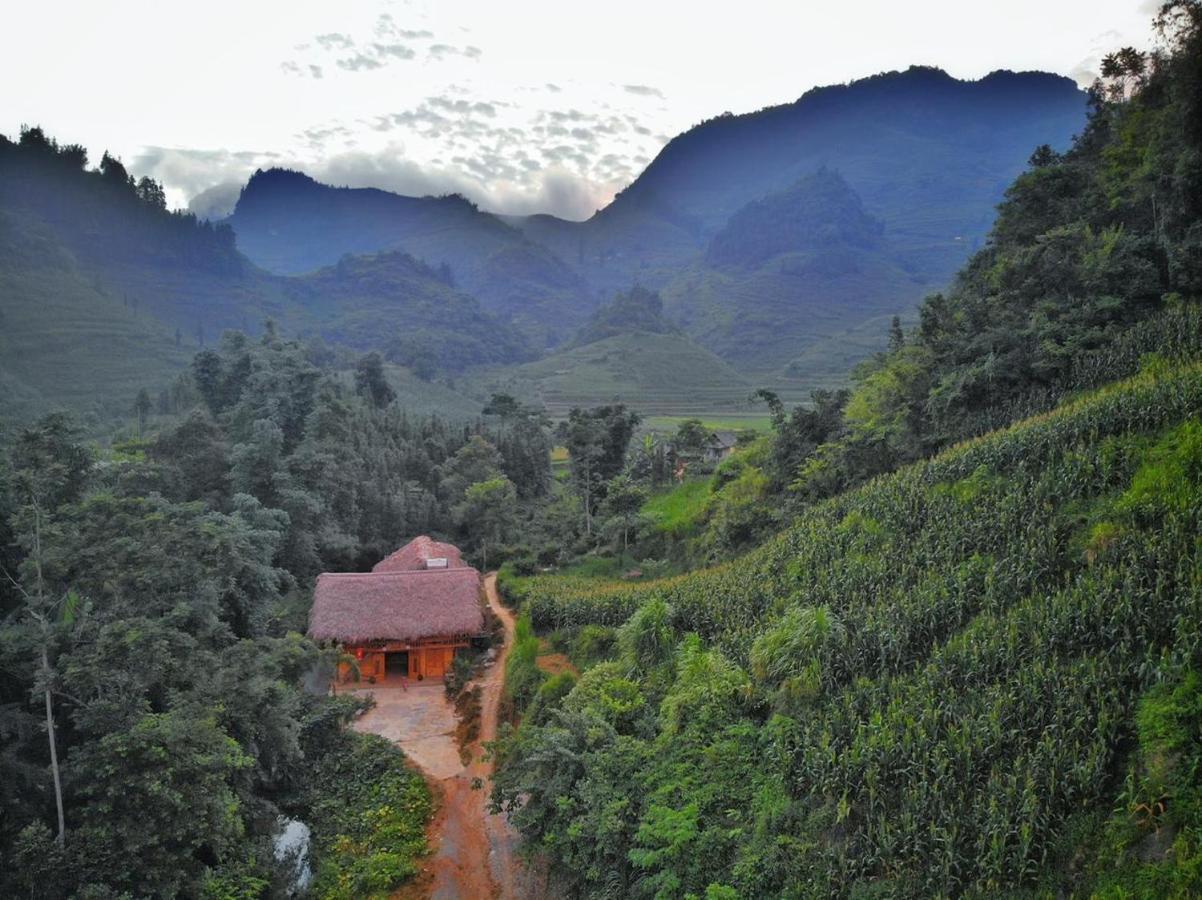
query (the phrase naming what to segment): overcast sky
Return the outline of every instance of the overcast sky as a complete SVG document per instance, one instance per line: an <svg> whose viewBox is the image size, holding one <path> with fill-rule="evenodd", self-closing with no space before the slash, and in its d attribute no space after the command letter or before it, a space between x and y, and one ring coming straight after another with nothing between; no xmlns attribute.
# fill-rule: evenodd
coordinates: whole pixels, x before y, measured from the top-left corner
<svg viewBox="0 0 1202 900"><path fill-rule="evenodd" d="M858 2L702 2L526 0L209 0L197 4L157 1L5 0L0 38L0 132L14 137L22 124L40 124L61 141L86 144L95 163L105 149L121 157L133 173L161 179L173 205L181 206L207 190L199 205L222 214L254 168L289 164L330 183L379 187L410 194L461 192L493 211L586 217L634 178L671 136L723 111L743 112L795 99L810 88L916 64L938 65L959 78L978 78L997 68L1050 70L1088 81L1101 53L1124 44L1148 45L1156 0L862 0Z"/></svg>

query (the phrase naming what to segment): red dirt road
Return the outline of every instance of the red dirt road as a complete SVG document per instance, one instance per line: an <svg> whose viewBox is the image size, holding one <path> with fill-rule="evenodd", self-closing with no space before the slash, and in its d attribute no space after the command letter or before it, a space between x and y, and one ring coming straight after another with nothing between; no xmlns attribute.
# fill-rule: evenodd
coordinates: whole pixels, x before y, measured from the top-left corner
<svg viewBox="0 0 1202 900"><path fill-rule="evenodd" d="M518 838L505 816L488 814L488 781L492 767L482 759L482 744L496 737L505 663L513 639L514 615L500 603L493 573L484 578L488 603L504 625L505 640L494 663L476 683L482 687L480 737L471 748L471 762L448 775L444 764L450 753L456 753L453 733L433 736L427 740L446 740L446 747L422 746L423 753L409 757L421 768L416 756L426 755L439 771L422 770L428 781L440 798L440 809L430 828L429 841L433 851L418 879L395 894L395 898L431 897L437 900L471 900L490 898L534 900L547 894L538 875L526 868L516 853ZM405 736L394 733L399 722L383 723L380 719L396 720L399 716L383 711L367 728L385 734L405 746ZM441 689L422 700L410 695L409 700L424 703L446 702ZM473 790L472 783L477 780L483 787ZM404 723L409 723L411 712L405 714Z"/></svg>

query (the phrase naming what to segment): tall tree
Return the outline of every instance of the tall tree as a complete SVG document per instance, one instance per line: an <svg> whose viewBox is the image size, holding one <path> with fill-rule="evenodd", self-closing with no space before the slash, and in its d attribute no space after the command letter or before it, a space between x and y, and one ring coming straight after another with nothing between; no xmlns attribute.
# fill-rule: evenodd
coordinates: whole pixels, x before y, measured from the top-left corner
<svg viewBox="0 0 1202 900"><path fill-rule="evenodd" d="M481 550L483 568L487 570L489 548L497 545L515 520L517 504L516 492L512 483L503 476L475 483L467 488L463 500L455 509L456 520L478 544Z"/></svg>

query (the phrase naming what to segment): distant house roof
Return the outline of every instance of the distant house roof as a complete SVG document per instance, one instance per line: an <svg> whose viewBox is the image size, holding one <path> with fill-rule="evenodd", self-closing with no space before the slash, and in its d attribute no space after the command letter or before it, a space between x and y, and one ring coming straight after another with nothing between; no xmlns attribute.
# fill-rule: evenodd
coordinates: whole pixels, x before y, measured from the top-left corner
<svg viewBox="0 0 1202 900"><path fill-rule="evenodd" d="M374 573L420 570L426 570L428 560L437 559L446 559L446 565L440 568L457 568L466 566L462 559L460 550L455 545L435 541L427 535L421 535L376 564L372 569Z"/></svg>
<svg viewBox="0 0 1202 900"><path fill-rule="evenodd" d="M711 433L710 446L721 449L726 449L736 446L738 440L737 433L730 431L715 431Z"/></svg>
<svg viewBox="0 0 1202 900"><path fill-rule="evenodd" d="M361 643L380 640L413 641L425 638L478 633L483 630L483 617L479 601L480 577L477 570L466 565L458 548L423 535L413 540L377 564L370 573L323 573L317 578L308 634L316 640L331 640L343 643Z"/></svg>

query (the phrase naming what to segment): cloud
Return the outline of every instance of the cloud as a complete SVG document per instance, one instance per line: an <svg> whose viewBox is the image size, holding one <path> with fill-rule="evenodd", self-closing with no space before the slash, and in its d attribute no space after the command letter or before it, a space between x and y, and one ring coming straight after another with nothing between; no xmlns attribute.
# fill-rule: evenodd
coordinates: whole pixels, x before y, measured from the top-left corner
<svg viewBox="0 0 1202 900"><path fill-rule="evenodd" d="M399 43L385 44L376 43L371 46L377 57L381 58L388 57L404 60L409 60L415 58L417 52L404 44Z"/></svg>
<svg viewBox="0 0 1202 900"><path fill-rule="evenodd" d="M431 44L427 51L428 59L441 60L451 56L459 56L475 60L481 57L483 51L478 47L471 45L460 47L444 43Z"/></svg>
<svg viewBox="0 0 1202 900"><path fill-rule="evenodd" d="M374 187L410 196L461 193L484 209L505 214L548 213L570 219L584 219L606 203L644 167L656 139L635 114L624 109L534 108L475 95L449 85L442 94L428 97L411 108L349 120L318 122L296 134L293 154L264 161L262 154L215 151L178 151L150 148L139 160L146 174L153 174L179 194L194 198L196 209L224 211L232 195L227 183L245 180L255 168L279 164L304 171L321 181L339 186ZM368 135L362 147L355 142Z"/></svg>
<svg viewBox="0 0 1202 900"><path fill-rule="evenodd" d="M243 182L239 181L227 181L215 185L201 192L192 198L188 204L188 210L202 219L214 220L223 219L232 213L241 193Z"/></svg>
<svg viewBox="0 0 1202 900"><path fill-rule="evenodd" d="M416 60L422 49L413 45L434 40L436 34L426 28L400 28L393 16L386 13L378 17L372 29L373 40L359 41L349 33L331 32L314 36L311 42L298 43L294 48L298 53L314 54L314 44L323 62L334 54L333 64L345 72L371 71L392 63ZM483 51L478 47L471 45L462 46L439 41L424 48L424 59L438 61L454 56L475 60L480 58ZM323 66L316 62L288 60L280 65L287 74L322 78Z"/></svg>
<svg viewBox="0 0 1202 900"><path fill-rule="evenodd" d="M659 89L651 86L639 84L625 84L622 87L625 92L633 95L645 97L653 97L663 99L664 95Z"/></svg>
<svg viewBox="0 0 1202 900"><path fill-rule="evenodd" d="M372 56L369 56L361 52L357 52L354 56L337 59L336 64L338 67L347 71L359 71L377 69L382 67L383 63L378 59Z"/></svg>
<svg viewBox="0 0 1202 900"><path fill-rule="evenodd" d="M530 164L511 166L503 160L486 155L459 156L451 160L455 168L420 163L405 157L399 145L376 153L356 151L336 155L307 171L315 178L326 183L352 187L377 187L410 196L437 196L453 193L461 194L487 210L513 215L547 213L574 220L587 218L610 201L618 185L600 182L558 166L532 168Z"/></svg>
<svg viewBox="0 0 1202 900"><path fill-rule="evenodd" d="M129 161L129 171L136 177L149 176L162 183L168 192L169 200L173 206L180 206L221 185L232 183L240 184L257 168L265 168L279 163L280 155L272 152L186 149L149 146L144 148ZM205 200L202 205L214 209L220 207L216 199L222 196L219 192ZM224 214L218 209L217 216Z"/></svg>
<svg viewBox="0 0 1202 900"><path fill-rule="evenodd" d="M433 39L434 33L425 29L404 29L397 26L394 18L391 14L385 13L378 16L373 31L379 37L399 37L411 40Z"/></svg>
<svg viewBox="0 0 1202 900"><path fill-rule="evenodd" d="M327 34L317 35L314 39L320 47L326 50L346 50L354 47L354 41L349 35L340 33L325 33Z"/></svg>

